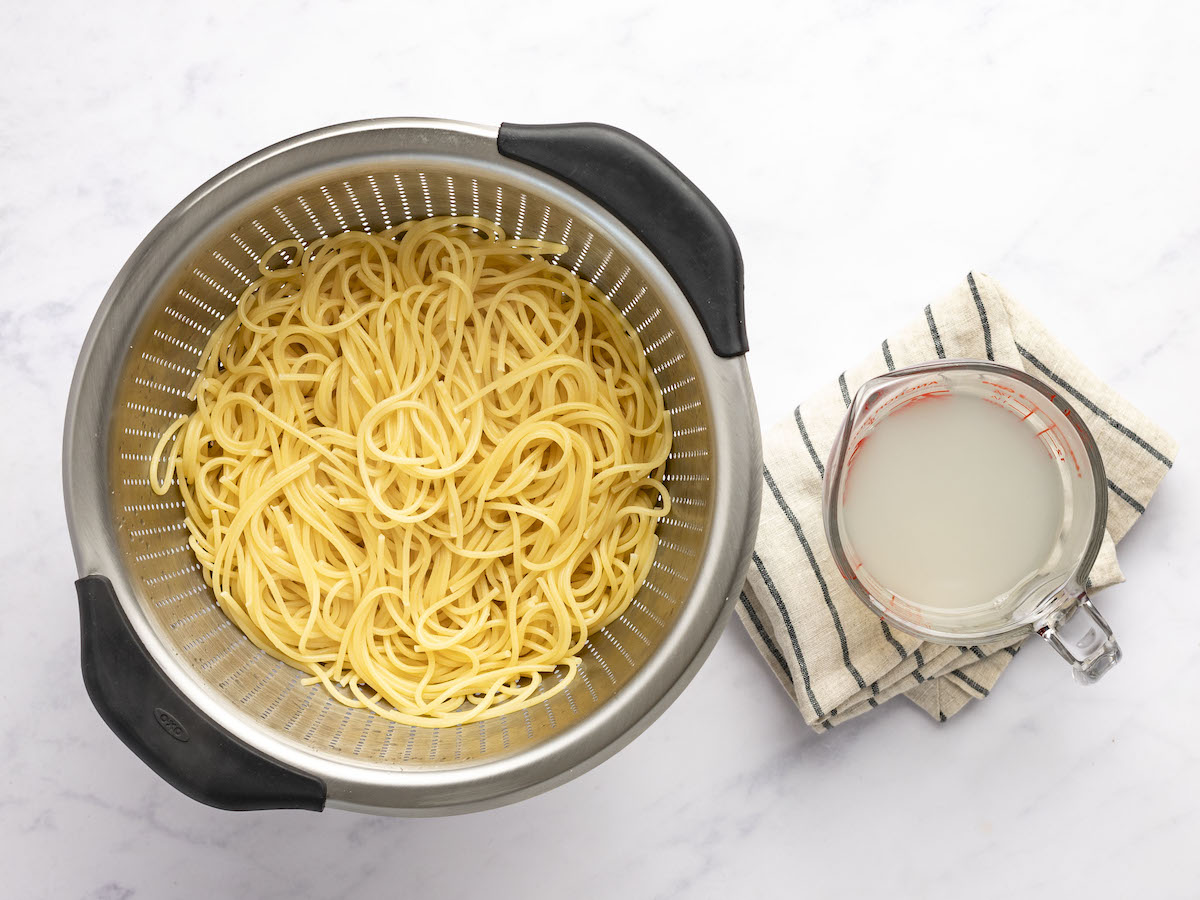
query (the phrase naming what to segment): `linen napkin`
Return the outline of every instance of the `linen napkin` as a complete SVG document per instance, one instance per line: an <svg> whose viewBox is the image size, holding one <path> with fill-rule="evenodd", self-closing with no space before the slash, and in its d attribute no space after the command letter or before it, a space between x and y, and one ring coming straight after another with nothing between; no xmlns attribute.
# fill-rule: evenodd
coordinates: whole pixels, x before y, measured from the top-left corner
<svg viewBox="0 0 1200 900"><path fill-rule="evenodd" d="M986 698L1019 649L1019 643L960 647L929 643L889 627L858 600L840 576L825 539L821 507L825 463L837 431L856 390L868 379L900 367L941 358L981 358L1019 368L1061 390L1087 422L1104 460L1110 493L1105 538L1088 583L1091 593L1123 580L1115 547L1141 515L1173 461L1178 446L1170 436L1088 370L1030 314L1018 305L988 276L972 272L945 300L925 307L922 316L906 329L884 341L870 356L796 408L793 416L770 429L764 436L764 485L760 526L748 578L736 608L756 645L811 727L825 730L902 694L943 722L972 700Z"/></svg>

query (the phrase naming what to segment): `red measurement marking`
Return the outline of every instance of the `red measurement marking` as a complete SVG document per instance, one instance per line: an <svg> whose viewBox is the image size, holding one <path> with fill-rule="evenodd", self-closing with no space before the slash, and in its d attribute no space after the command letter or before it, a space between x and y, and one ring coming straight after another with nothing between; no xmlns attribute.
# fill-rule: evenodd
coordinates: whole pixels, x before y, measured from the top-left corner
<svg viewBox="0 0 1200 900"><path fill-rule="evenodd" d="M1052 424L1038 433L1039 437L1047 432L1052 430L1056 428L1056 425Z"/></svg>
<svg viewBox="0 0 1200 900"><path fill-rule="evenodd" d="M855 458L870 437L868 436L859 440L852 449L847 461L847 470L851 467Z"/></svg>
<svg viewBox="0 0 1200 900"><path fill-rule="evenodd" d="M858 448L869 435L863 435L872 430L876 423L892 412L902 411L915 402L935 396L948 395L950 390L939 385L943 384L938 378L907 386L888 397L872 411L868 411L868 407L864 405L863 412L867 414L851 434L850 442L856 445L849 457L846 464L847 471ZM925 392L916 397L911 396L920 391ZM928 388L935 388L935 390L924 390ZM897 408L889 410L893 406Z"/></svg>
<svg viewBox="0 0 1200 900"><path fill-rule="evenodd" d="M947 389L941 389L939 390L930 390L913 397L908 398L893 412L898 413L907 410L915 405L934 400L941 397L948 396L951 392Z"/></svg>
<svg viewBox="0 0 1200 900"><path fill-rule="evenodd" d="M1026 420L1036 412L1039 410L1035 407L1030 409L1028 413L1023 417L1022 416L1022 421Z"/></svg>

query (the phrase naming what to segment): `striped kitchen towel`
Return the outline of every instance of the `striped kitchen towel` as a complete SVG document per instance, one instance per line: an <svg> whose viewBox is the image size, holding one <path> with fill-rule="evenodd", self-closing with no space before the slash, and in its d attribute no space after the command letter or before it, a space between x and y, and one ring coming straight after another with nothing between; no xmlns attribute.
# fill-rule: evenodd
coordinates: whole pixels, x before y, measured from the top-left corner
<svg viewBox="0 0 1200 900"><path fill-rule="evenodd" d="M807 400L765 435L761 524L745 588L736 607L750 635L810 726L824 730L902 694L943 722L972 700L986 697L1018 651L1019 645L946 646L927 642L890 628L855 597L839 574L825 540L821 508L824 467L837 430L859 385L883 372L937 358L984 358L1021 369L1060 388L1087 422L1104 458L1109 490L1107 534L1090 578L1092 592L1123 580L1114 548L1144 511L1177 452L1177 442L1094 375L987 276L973 272L947 299L925 308L922 316L907 329L888 339L861 364L841 374L835 383Z"/></svg>

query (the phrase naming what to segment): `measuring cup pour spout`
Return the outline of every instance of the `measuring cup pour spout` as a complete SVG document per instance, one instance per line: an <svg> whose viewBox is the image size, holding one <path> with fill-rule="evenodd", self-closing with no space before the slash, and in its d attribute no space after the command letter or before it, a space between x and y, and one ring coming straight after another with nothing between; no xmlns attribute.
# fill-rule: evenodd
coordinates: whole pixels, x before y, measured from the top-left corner
<svg viewBox="0 0 1200 900"><path fill-rule="evenodd" d="M1094 684L1121 659L1122 654L1110 627L1085 592L1079 591L1073 601L1065 590L1052 605L1052 612L1035 625L1037 633L1051 645L1072 667L1075 680L1081 684ZM1065 634L1065 627L1080 621L1070 622L1077 611L1084 612L1092 620L1085 632L1076 639Z"/></svg>

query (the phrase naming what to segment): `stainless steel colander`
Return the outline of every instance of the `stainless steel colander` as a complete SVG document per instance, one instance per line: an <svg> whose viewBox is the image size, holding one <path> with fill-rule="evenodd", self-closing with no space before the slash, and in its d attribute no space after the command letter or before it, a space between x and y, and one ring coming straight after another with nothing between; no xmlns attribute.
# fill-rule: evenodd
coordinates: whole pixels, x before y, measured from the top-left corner
<svg viewBox="0 0 1200 900"><path fill-rule="evenodd" d="M704 195L652 150L624 132L598 125L485 127L437 120L391 119L340 125L287 140L234 165L189 196L152 231L120 272L96 315L78 362L66 417L64 473L67 513L78 567L84 677L94 704L114 731L159 774L194 798L226 808L338 807L410 815L465 811L516 800L563 782L612 754L647 726L681 690L711 649L744 576L758 517L760 450L755 408L744 360L740 255L727 225ZM499 222L511 235L561 241L571 249L559 262L599 285L637 328L672 415L674 446L665 476L675 505L660 527L661 547L645 584L624 616L589 641L578 678L568 690L532 708L485 722L445 728L413 728L337 704L318 686L301 686L302 674L255 648L220 611L187 544L182 501L176 492L157 498L147 486L148 456L165 425L186 410L200 350L256 272L256 260L276 241L291 237L305 241L350 229L381 229L405 220L447 214L476 214Z"/></svg>

